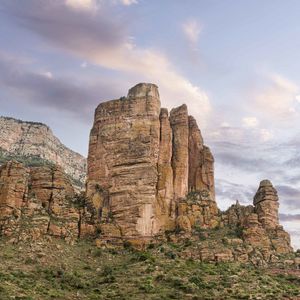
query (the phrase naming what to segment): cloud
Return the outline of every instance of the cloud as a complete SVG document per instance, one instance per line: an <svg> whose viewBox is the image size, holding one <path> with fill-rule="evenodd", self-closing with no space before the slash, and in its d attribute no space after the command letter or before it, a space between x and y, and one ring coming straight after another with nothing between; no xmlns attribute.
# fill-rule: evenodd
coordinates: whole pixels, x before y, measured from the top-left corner
<svg viewBox="0 0 300 300"><path fill-rule="evenodd" d="M90 121L94 109L99 102L98 97L99 88L103 96L107 97L113 95L115 88L109 88L105 82L98 81L93 83L83 85L74 79L70 83L70 80L58 77L54 77L51 72L36 72L29 69L29 65L20 61L20 59L0 53L0 87L4 89L13 96L11 101L24 103L25 102L35 105L49 108L60 111L63 110L73 114L81 120Z"/></svg>
<svg viewBox="0 0 300 300"><path fill-rule="evenodd" d="M244 127L249 128L257 127L259 123L259 122L256 117L245 117L242 119L242 123Z"/></svg>
<svg viewBox="0 0 300 300"><path fill-rule="evenodd" d="M269 82L267 87L262 89L256 96L255 103L257 107L256 108L262 111L267 118L270 117L276 120L284 121L285 120L290 120L291 117L294 117L299 115L296 105L299 88L295 83L279 74L275 73L270 73L272 74L268 74L268 78Z"/></svg>
<svg viewBox="0 0 300 300"><path fill-rule="evenodd" d="M201 33L202 29L202 28L198 22L198 21L194 19L191 19L182 24L182 29L184 34L188 41L190 45L193 49L196 49L200 33Z"/></svg>
<svg viewBox="0 0 300 300"><path fill-rule="evenodd" d="M272 140L274 137L274 135L270 130L266 129L260 129L260 136L262 141L265 142Z"/></svg>
<svg viewBox="0 0 300 300"><path fill-rule="evenodd" d="M41 73L41 75L42 75L48 78L48 79L52 79L53 78L53 74L49 71L46 72Z"/></svg>
<svg viewBox="0 0 300 300"><path fill-rule="evenodd" d="M139 2L136 0L63 0L65 1L65 5L70 8L76 10L81 10L85 11L94 12L99 9L105 4L115 4L113 5L120 4L125 6L129 6L135 4Z"/></svg>
<svg viewBox="0 0 300 300"><path fill-rule="evenodd" d="M276 187L278 191L279 196L282 202L287 208L292 209L296 209L296 210L300 208L300 189L295 188L287 185L276 185Z"/></svg>
<svg viewBox="0 0 300 300"><path fill-rule="evenodd" d="M242 184L233 183L227 180L221 179L216 179L216 195L218 203L218 205L220 205L222 209L226 209L228 208L230 204L234 203L238 200L241 204L246 205L251 205L253 202L253 198L255 194L257 187L251 186L249 186Z"/></svg>
<svg viewBox="0 0 300 300"><path fill-rule="evenodd" d="M256 172L259 170L264 170L264 172L268 170L270 170L270 162L262 158L258 158L251 156L246 156L245 153L240 153L232 151L226 151L226 147L223 151L221 149L215 153L215 158L218 163L233 167L233 168L241 170L248 172Z"/></svg>
<svg viewBox="0 0 300 300"><path fill-rule="evenodd" d="M243 145L247 144L250 145L268 142L273 139L273 135L272 131L256 126L254 127L256 121L251 119L249 121L248 119L244 122L243 120L244 126L240 127L232 126L227 122L222 122L219 127L215 126L214 128L213 125L207 133L207 138L210 143L218 142L223 141L221 142L230 141L233 143ZM247 122L247 125L244 124Z"/></svg>
<svg viewBox="0 0 300 300"><path fill-rule="evenodd" d="M94 0L65 0L65 4L69 7L76 10L84 10L93 11L93 10L97 9L97 2Z"/></svg>
<svg viewBox="0 0 300 300"><path fill-rule="evenodd" d="M111 13L104 4L93 14L80 10L69 9L65 6L60 5L55 1L47 2L36 0L26 1L26 5L20 6L18 1L12 0L5 4L3 11L7 14L21 26L30 30L50 42L53 46L73 55L85 61L108 69L117 71L135 83L145 81L156 83L159 87L163 102L170 108L185 102L203 127L210 111L210 102L207 94L199 87L192 84L188 79L181 75L163 53L155 49L137 47L132 41L126 27L128 20L122 19L117 15L112 18Z"/></svg>
<svg viewBox="0 0 300 300"><path fill-rule="evenodd" d="M230 127L230 124L227 122L222 122L220 125L220 127Z"/></svg>
<svg viewBox="0 0 300 300"><path fill-rule="evenodd" d="M82 62L80 65L81 68L86 68L87 66L87 62Z"/></svg>
<svg viewBox="0 0 300 300"><path fill-rule="evenodd" d="M300 214L279 214L279 217L281 221L286 222L300 221Z"/></svg>
<svg viewBox="0 0 300 300"><path fill-rule="evenodd" d="M129 6L133 4L137 4L139 2L136 0L120 0L120 2L124 5Z"/></svg>

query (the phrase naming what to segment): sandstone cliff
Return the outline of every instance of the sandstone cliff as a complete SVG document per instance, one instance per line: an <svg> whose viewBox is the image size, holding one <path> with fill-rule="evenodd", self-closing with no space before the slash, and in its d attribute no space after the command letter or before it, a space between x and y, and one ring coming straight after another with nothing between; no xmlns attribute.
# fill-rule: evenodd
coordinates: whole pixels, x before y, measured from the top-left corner
<svg viewBox="0 0 300 300"><path fill-rule="evenodd" d="M75 183L82 186L84 185L86 174L86 159L82 156L66 147L60 142L58 138L54 136L50 128L42 123L26 122L11 118L5 117L0 117L0 155L4 161L12 157L15 158L37 158L48 161L61 166L65 172L73 178Z"/></svg>
<svg viewBox="0 0 300 300"><path fill-rule="evenodd" d="M172 110L169 115L167 109L161 108L158 89L155 85L141 83L130 89L127 97L102 103L96 108L94 125L91 131L88 164L87 196L91 198L98 212L98 221L102 221L103 211L109 211L114 223L120 231L122 236L133 237L151 237L163 231L175 228L178 215L177 201L186 197L189 191L200 191L205 190L209 192L210 200L214 202L213 159L208 148L203 145L201 134L194 119L189 117L186 104Z"/></svg>
<svg viewBox="0 0 300 300"><path fill-rule="evenodd" d="M15 241L35 240L47 234L72 240L78 237L79 216L79 212L74 203L75 197L75 193L70 181L60 167L56 166L48 166L27 168L21 163L15 161L11 161L0 167L0 235L11 237Z"/></svg>
<svg viewBox="0 0 300 300"><path fill-rule="evenodd" d="M195 119L188 115L186 104L169 111L161 107L157 85L141 83L130 89L127 97L102 103L96 108L94 123L90 135L86 192L79 195L75 193L73 186L61 167L57 165L27 166L13 160L0 167L0 235L10 237L14 242L36 239L51 236L60 237L70 241L88 236L95 238L98 247L128 243L142 249L146 244L168 242L183 244L182 256L205 261L230 261L251 262L256 265L277 261L280 255L290 255L293 250L290 244L290 236L279 223L278 217L279 199L275 188L269 180L262 180L253 199L253 205L241 206L238 202L223 213L219 210L215 198L214 171L214 158L208 147L204 145L202 136Z"/></svg>
<svg viewBox="0 0 300 300"><path fill-rule="evenodd" d="M278 201L277 192L268 180L262 181L253 202L253 206L243 207L238 204L231 207L228 211L221 213L218 208L215 199L214 172L214 158L209 148L204 145L202 135L195 119L188 115L188 110L186 105L172 109L169 114L167 109L160 107L160 100L157 85L141 83L130 89L127 97L102 103L96 108L94 124L90 136L88 163L87 196L95 210L93 221L101 233L99 238L103 240L124 239L139 240L152 239L174 230L181 234L174 237L176 241L181 235L189 237L196 228L206 229L231 227L241 231L241 237L246 245L262 249L270 255L273 248L279 253L287 253L291 251L289 236L278 223Z"/></svg>

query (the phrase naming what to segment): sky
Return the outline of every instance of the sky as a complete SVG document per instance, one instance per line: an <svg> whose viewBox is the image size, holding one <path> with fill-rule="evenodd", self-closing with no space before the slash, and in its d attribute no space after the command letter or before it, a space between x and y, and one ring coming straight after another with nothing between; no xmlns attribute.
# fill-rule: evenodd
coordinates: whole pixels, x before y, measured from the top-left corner
<svg viewBox="0 0 300 300"><path fill-rule="evenodd" d="M215 157L216 194L219 207L225 209L237 200L242 204L251 204L260 180L269 178L280 193L280 221L292 236L292 242L295 248L300 248L300 64L299 56L300 42L300 2L296 0L185 0L25 0L0 0L0 115L46 123L66 146L86 156L88 147L89 132L92 125L95 107L101 102L126 96L129 88L140 82L150 82L158 85L163 107L171 108L186 103L190 114L196 118L206 143L210 147Z"/></svg>

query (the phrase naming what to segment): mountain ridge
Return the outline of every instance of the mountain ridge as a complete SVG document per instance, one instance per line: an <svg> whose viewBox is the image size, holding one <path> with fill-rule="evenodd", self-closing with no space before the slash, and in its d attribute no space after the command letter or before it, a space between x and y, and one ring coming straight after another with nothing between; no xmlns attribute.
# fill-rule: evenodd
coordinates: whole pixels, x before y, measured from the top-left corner
<svg viewBox="0 0 300 300"><path fill-rule="evenodd" d="M75 186L81 189L84 185L86 176L86 158L80 154L72 150L63 144L58 137L56 137L49 126L43 123L39 122L26 121L6 116L0 116L0 128L1 132L0 141L0 150L4 161L13 158L19 160L31 158L39 158L47 163L48 162L60 165L63 169L74 181Z"/></svg>

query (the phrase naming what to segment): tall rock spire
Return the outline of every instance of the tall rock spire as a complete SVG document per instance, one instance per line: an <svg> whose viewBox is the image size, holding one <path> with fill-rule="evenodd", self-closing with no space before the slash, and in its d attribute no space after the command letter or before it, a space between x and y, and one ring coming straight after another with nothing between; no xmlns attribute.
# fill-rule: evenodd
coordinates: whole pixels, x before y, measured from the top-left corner
<svg viewBox="0 0 300 300"><path fill-rule="evenodd" d="M208 148L204 146L200 131L194 118L188 116L188 110L185 104L171 110L170 116L167 109L161 109L159 94L157 86L152 84L140 83L129 90L128 96L102 103L96 108L94 124L90 136L88 163L87 195L93 204L97 212L97 223L111 222L119 229L123 237L151 237L163 231L175 228L179 202L186 199L189 191L205 192L205 199L214 200L213 158ZM214 216L218 208L214 207Z"/></svg>
<svg viewBox="0 0 300 300"><path fill-rule="evenodd" d="M95 111L95 120L90 136L90 142L88 160L88 170L87 195L92 201L98 213L98 221L103 222L111 219L121 231L123 236L151 236L158 231L155 212L158 177L157 167L159 152L160 124L160 101L157 85L141 83L130 89L127 96L119 99L101 103Z"/></svg>
<svg viewBox="0 0 300 300"><path fill-rule="evenodd" d="M203 140L200 129L199 129L196 121L193 116L189 116L189 142L188 146L189 152L189 175L188 179L189 187L189 191L201 191L205 190L209 192L212 199L215 200L214 172L214 159L212 154L209 148L203 144Z"/></svg>
<svg viewBox="0 0 300 300"><path fill-rule="evenodd" d="M174 178L173 176L174 188L174 194L175 200L183 198L187 195L188 191L188 133L188 115L187 106L184 104L180 106L171 110L170 115L170 123L172 128L173 136L173 142L172 165L173 170Z"/></svg>
<svg viewBox="0 0 300 300"><path fill-rule="evenodd" d="M279 224L278 211L279 205L277 191L269 180L261 180L258 190L255 195L253 201L254 207L255 205L255 210L258 216L258 219L262 225L266 228L276 228Z"/></svg>

